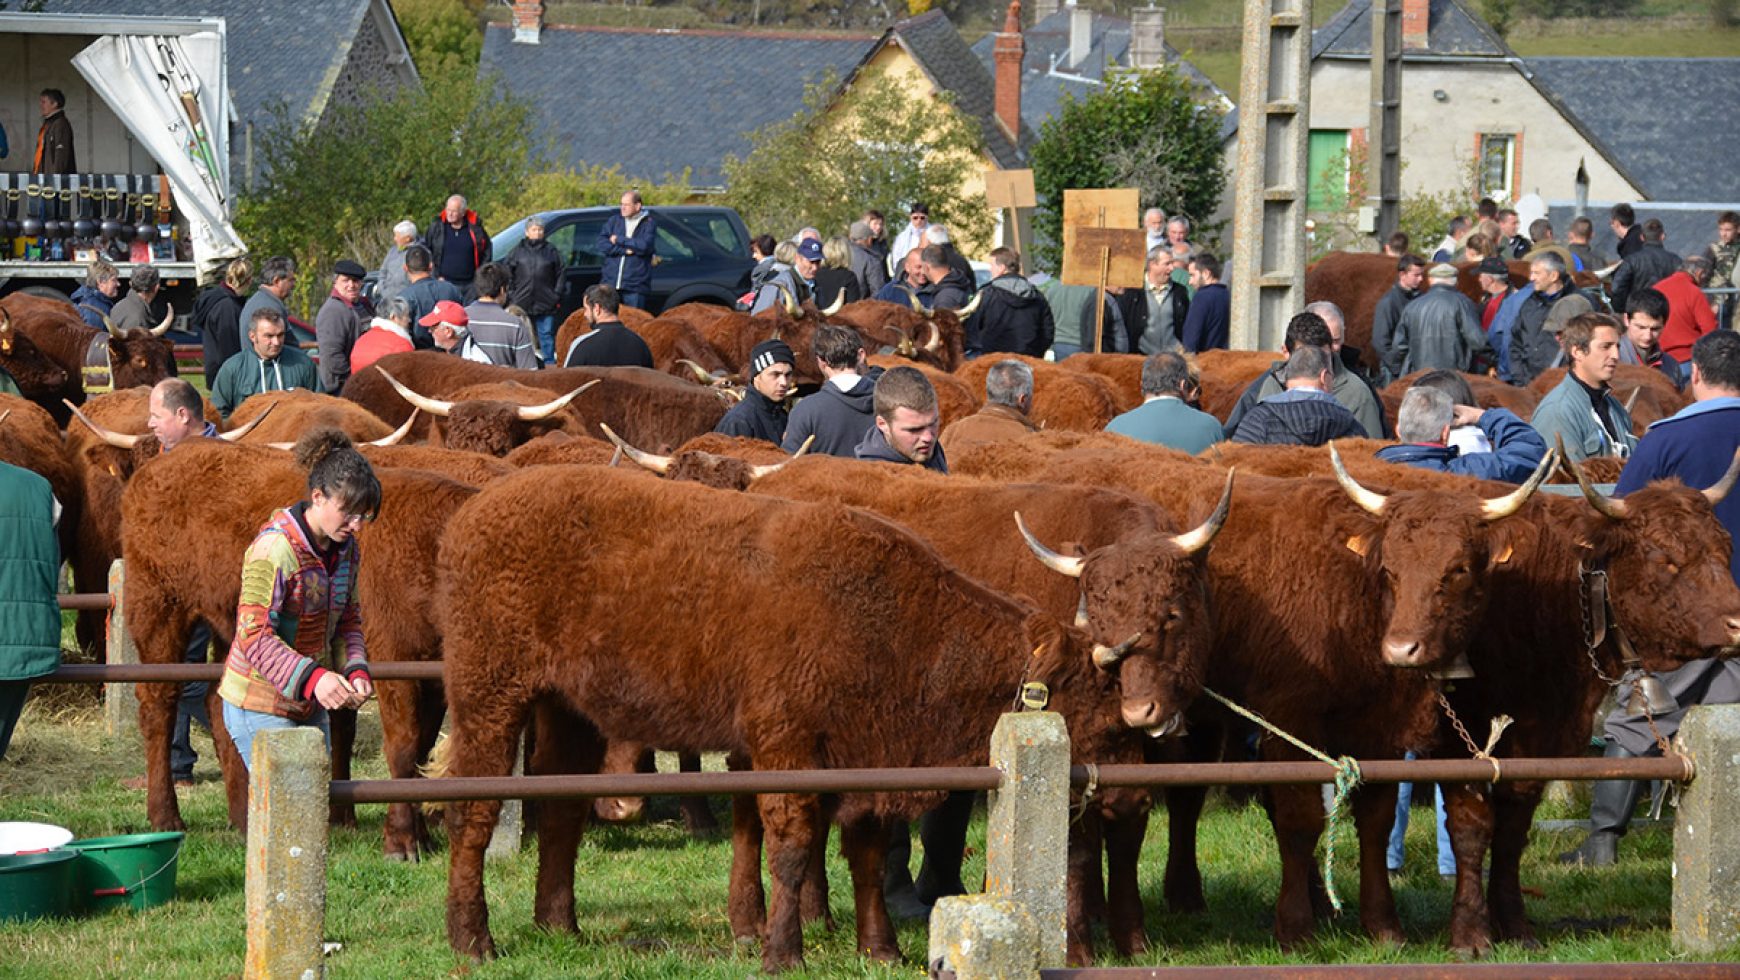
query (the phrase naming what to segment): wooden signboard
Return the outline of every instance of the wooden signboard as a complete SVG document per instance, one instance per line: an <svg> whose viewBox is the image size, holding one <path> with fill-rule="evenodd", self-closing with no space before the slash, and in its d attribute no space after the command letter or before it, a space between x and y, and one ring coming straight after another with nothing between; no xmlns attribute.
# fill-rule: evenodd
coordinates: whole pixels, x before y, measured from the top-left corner
<svg viewBox="0 0 1740 980"><path fill-rule="evenodd" d="M987 204L994 209L1035 208L1037 201L1033 170L1004 170L987 168L983 173Z"/></svg>
<svg viewBox="0 0 1740 980"><path fill-rule="evenodd" d="M1098 228L1066 225L1064 229L1064 246L1063 265L1060 280L1067 285L1141 287L1144 283L1146 248L1146 233L1140 229Z"/></svg>
<svg viewBox="0 0 1740 980"><path fill-rule="evenodd" d="M1138 190L1134 188L1112 189L1066 189L1064 193L1063 224L1087 227L1140 229L1141 225L1141 210Z"/></svg>

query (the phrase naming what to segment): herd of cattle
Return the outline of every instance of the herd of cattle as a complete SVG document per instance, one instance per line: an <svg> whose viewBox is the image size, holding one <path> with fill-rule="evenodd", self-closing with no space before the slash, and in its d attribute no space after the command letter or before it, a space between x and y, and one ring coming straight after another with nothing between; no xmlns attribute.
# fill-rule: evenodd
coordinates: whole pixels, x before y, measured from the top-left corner
<svg viewBox="0 0 1740 980"><path fill-rule="evenodd" d="M733 764L763 769L983 765L993 724L1025 682L1044 683L1082 762L1210 759L1229 741L1230 716L1197 698L1207 685L1331 755L1395 759L1408 750L1462 752L1439 701L1470 722L1511 715L1499 756L1577 756L1585 750L1591 716L1623 662L1616 629L1591 650L1584 640L1592 616L1618 625L1645 669L1660 670L1740 644L1740 594L1728 572L1729 539L1710 509L1734 484L1740 463L1713 489L1657 483L1615 504L1570 465L1584 498L1535 493L1553 458L1522 488L1385 464L1363 440L1326 450L1224 445L1194 458L1099 432L1113 415L1139 403L1140 356L1092 354L1035 366L1038 434L951 457L952 475L831 457L786 458L769 445L711 435L755 342L779 334L799 352L798 381L817 382L807 338L824 319L856 326L879 362L916 364L937 386L946 423L976 408L989 359L963 363L956 317L874 302L748 315L695 306L636 323L661 367L516 371L424 351L390 356L350 380L340 399L298 391L256 396L236 411L223 440L192 440L162 455L146 426L146 386L173 371L172 351L145 332L109 338L116 391L85 398L76 362L98 335L62 304L15 295L0 303L0 356L29 398L0 398L0 458L42 472L66 508L61 534L78 591L101 591L111 561L126 557L126 616L143 662L177 663L198 619L227 645L239 593L238 559L271 511L300 499L306 479L284 446L317 426L342 428L375 465L384 490L378 519L364 533L360 597L372 661L444 660L444 681L378 684L386 759L393 778L415 778L447 716L451 775L506 774L529 721L534 773L598 771L610 745L728 752ZM940 802L937 792L740 798L735 806L729 923L738 938L760 938L768 970L802 963L801 923L827 911L819 854L835 822L853 878L859 948L874 958L900 957L881 892L888 826ZM1497 940L1532 942L1518 871L1541 784L1444 786L1458 871L1449 937L1456 952L1482 954ZM1071 835L1070 959L1089 963L1096 920L1123 955L1147 949L1136 867L1152 798L1146 790L1098 793ZM1268 796L1283 869L1274 932L1284 946L1308 940L1325 902L1312 862L1325 817L1316 787L1273 787ZM449 808L448 938L459 953L492 955L481 862L500 804L479 801ZM1361 923L1374 938L1403 938L1384 861L1395 788L1369 785L1355 794ZM538 806L537 923L574 931L574 858L588 807L572 801ZM182 827L168 766L175 686L139 686L151 825ZM1204 790L1167 790L1171 818L1163 896L1172 911L1205 907L1194 837ZM1315 293L1346 308L1354 344L1394 266L1345 256L1346 275L1331 284L1314 268ZM1216 351L1200 357L1205 409L1222 415L1273 355ZM414 860L432 845L421 812L395 804L385 821L385 855ZM1684 397L1641 368L1615 380L1648 395L1638 424L1681 407ZM246 772L222 732L217 737L232 824L246 821ZM334 778L347 778L356 718L334 714ZM1470 381L1483 399L1526 412L1539 391ZM1604 610L1588 609L1586 576L1603 570L1612 584ZM1444 685L1440 672L1465 658L1475 676ZM1265 758L1301 758L1288 744L1262 740ZM79 636L100 648L100 617L91 616ZM761 889L762 846L773 887L770 911ZM1383 394L1392 414L1408 378Z"/></svg>

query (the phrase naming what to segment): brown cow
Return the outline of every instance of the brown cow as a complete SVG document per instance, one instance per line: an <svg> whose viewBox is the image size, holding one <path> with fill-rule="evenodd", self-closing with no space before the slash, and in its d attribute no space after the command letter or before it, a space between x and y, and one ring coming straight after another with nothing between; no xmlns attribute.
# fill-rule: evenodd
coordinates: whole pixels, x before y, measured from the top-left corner
<svg viewBox="0 0 1740 980"><path fill-rule="evenodd" d="M1262 374L1273 366L1278 355L1273 352L1216 350L1201 351L1195 358L1201 387L1200 408L1225 423L1242 394Z"/></svg>
<svg viewBox="0 0 1740 980"><path fill-rule="evenodd" d="M513 467L518 468L540 465L609 464L620 452L613 447L590 437L577 437L559 429L530 440L515 448L501 461Z"/></svg>
<svg viewBox="0 0 1740 980"><path fill-rule="evenodd" d="M713 430L731 402L720 392L655 371L630 367L557 369L526 371L472 362L438 351L419 351L385 356L375 365L420 394L433 399L449 400L452 394L472 385L512 381L562 395L594 379L604 382L575 403L574 410L592 433L597 422L606 422L639 445L664 450L681 444L686 439ZM353 375L346 383L343 396L359 403L392 426L402 424L413 409L378 370L366 370ZM411 429L411 438L426 438L430 426L421 421Z"/></svg>
<svg viewBox="0 0 1740 980"><path fill-rule="evenodd" d="M1017 354L1000 354L980 358L964 363L954 373L976 393L984 392L986 375L994 364L1005 359L1017 360L1031 367L1034 373L1033 405L1028 417L1035 423L1049 430L1058 429L1091 432L1100 431L1119 413L1118 400L1110 383L1099 375L1067 369L1049 361Z"/></svg>
<svg viewBox="0 0 1740 980"><path fill-rule="evenodd" d="M451 393L451 399L429 398L404 385L381 369L397 392L416 408L434 417L428 436L429 443L449 448L501 457L523 442L551 431L566 431L576 435L584 433L583 422L569 407L580 394L602 382L597 378L556 399L549 399L549 392L513 381L487 383L463 387Z"/></svg>
<svg viewBox="0 0 1740 980"><path fill-rule="evenodd" d="M274 509L292 504L306 494L306 470L284 451L194 438L141 467L127 485L122 503L127 569L128 620L143 663L178 663L194 620L207 621L221 649L233 639L241 555ZM438 659L441 651L434 609L434 559L443 522L430 516L450 514L476 490L433 473L383 468L377 471L383 489L380 515L361 535L365 554L358 586L369 658L379 661ZM385 681L378 683L388 764L394 778L412 778L439 728L442 705L439 684ZM159 830L184 829L169 776L169 744L179 685L143 684L138 686L140 733L146 749L148 819ZM213 732L224 772L231 824L242 828L246 822L246 774L216 711L212 713ZM384 848L389 856L413 859L427 842L409 807L390 808ZM333 778L347 778L355 717L333 713ZM203 488L199 494L185 494L189 485Z"/></svg>
<svg viewBox="0 0 1740 980"><path fill-rule="evenodd" d="M307 432L317 428L337 428L357 443L372 442L393 436L394 428L354 401L301 389L257 393L249 397L236 407L229 420L231 428L239 428L267 413L272 413L246 438L249 443L257 445L280 442L294 442Z"/></svg>
<svg viewBox="0 0 1740 980"><path fill-rule="evenodd" d="M1530 388L1518 387L1485 375L1462 373L1461 377L1470 385L1480 408L1505 408L1525 421L1531 418L1541 396ZM1390 430L1394 429L1401 401L1407 390L1422 376L1431 372L1422 370L1397 379L1378 392Z"/></svg>
<svg viewBox="0 0 1740 980"><path fill-rule="evenodd" d="M972 415L982 406L985 397L983 382L976 388L958 376L920 361L912 361L897 355L871 354L867 359L867 364L887 369L900 366L915 368L930 381L937 395L940 424L945 427L951 422Z"/></svg>
<svg viewBox="0 0 1740 980"><path fill-rule="evenodd" d="M70 379L67 372L47 355L27 335L13 327L5 310L0 307L0 367L15 381L22 396L40 405L53 404Z"/></svg>
<svg viewBox="0 0 1740 980"><path fill-rule="evenodd" d="M63 385L52 394L52 402L43 406L63 425L71 418L60 400L64 399L80 406L85 401L84 368L88 355L95 349L107 362L112 390L151 385L177 373L171 342L163 337L170 325L170 318L151 330L134 329L126 332L96 330L85 324L71 304L15 292L0 302L13 327L33 341L40 350L67 374Z"/></svg>
<svg viewBox="0 0 1740 980"><path fill-rule="evenodd" d="M946 372L956 370L964 360L962 320L977 306L977 298L964 311L929 311L914 299L909 305L873 300L863 300L847 304L828 319L832 322L853 327L865 338L867 351L884 349L908 362L927 365Z"/></svg>
<svg viewBox="0 0 1740 980"><path fill-rule="evenodd" d="M818 310L812 303L796 304L787 293L782 305L772 307L755 315L736 311L725 311L709 320L690 320L691 324L714 350L733 375L745 377L753 349L758 343L771 338L783 339L798 355L792 380L798 384L819 384L823 381L814 358L806 355L810 352L814 330L823 323L829 311Z"/></svg>
<svg viewBox="0 0 1740 980"><path fill-rule="evenodd" d="M684 365L684 360L698 367L702 373L710 376L702 383L712 383L714 374L722 375L729 374L731 370L712 347L688 321L670 316L651 317L637 310L632 318L626 314L632 307L623 307L623 322L646 342L651 352L656 369L685 378L694 377L694 370ZM576 311L562 325L555 342L557 361L553 366L559 366L574 340L590 329L582 312Z"/></svg>
<svg viewBox="0 0 1740 980"><path fill-rule="evenodd" d="M59 429L47 411L31 401L17 396L0 394L0 418L6 419L0 426L0 460L33 471L46 479L62 508L57 530L62 554L70 559L77 554L77 543L83 499L82 486Z"/></svg>
<svg viewBox="0 0 1740 980"><path fill-rule="evenodd" d="M1435 686L1421 670L1397 671L1396 666L1432 668L1463 654L1486 603L1488 568L1503 566L1526 527L1502 520L1526 502L1545 469L1530 484L1486 502L1471 493L1373 493L1351 481L1242 479L1233 505L1240 517L1222 533L1208 562L1216 602L1216 649L1205 683L1326 753L1364 758L1400 757L1405 749L1427 747L1435 734ZM1198 464L1166 465L1136 454L1092 449L1038 456L1029 444L1026 455L1037 464L1028 478L1120 487L1177 510L1202 505L1219 482L1219 468ZM1323 824L1322 801L1315 787L1273 787L1273 816L1283 867L1274 934L1285 947L1304 941L1313 932L1312 853ZM1364 787L1353 800L1361 854L1360 899L1362 925L1374 938L1402 939L1384 861L1395 801L1393 787ZM1202 907L1201 879L1195 865L1195 828L1204 793L1188 790L1168 792L1170 839L1165 894L1174 908ZM969 474L1002 447L994 445L963 454L954 469ZM1265 739L1260 745L1269 758L1303 758L1281 740ZM1325 583L1331 583L1335 601L1325 602Z"/></svg>
<svg viewBox="0 0 1740 980"><path fill-rule="evenodd" d="M507 774L520 731L535 712L539 735L531 769L595 771L603 751L600 736L694 751L741 752L755 769L982 764L992 726L1023 681L1044 683L1069 727L1074 754L1091 759L1120 726L1118 683L1093 663L1088 637L959 573L909 533L860 510L717 491L685 483L656 483L609 468L540 468L498 480L453 516L439 555L454 775ZM937 801L938 793L841 794L837 814L854 883L859 949L883 961L901 958L880 893L888 819L911 816ZM824 814L813 793L759 796L774 891L763 965L769 972L802 964L798 901ZM475 957L493 956L481 862L501 804L464 802L447 810L451 855L447 911L448 935L455 951ZM586 807L575 800L539 806L539 883L534 918L542 926L576 932L572 873ZM947 704L947 724L938 724L938 704ZM648 538L647 528L679 529ZM681 616L664 598L680 597Z"/></svg>
<svg viewBox="0 0 1740 980"><path fill-rule="evenodd" d="M1727 540L1707 498L1727 492L1735 472L1706 494L1664 480L1630 495L1617 510L1590 489L1585 494L1621 518L1552 493L1536 495L1512 521L1533 530L1516 538L1515 554L1492 577L1490 602L1468 651L1475 677L1459 681L1448 695L1455 712L1470 723L1508 713L1515 720L1494 753L1501 757L1576 757L1586 753L1589 721L1608 688L1596 669L1618 677L1624 666L1614 630L1592 658L1584 641L1583 572L1603 568L1616 586L1609 590L1607 622L1621 624L1644 669L1658 672L1740 641L1740 595L1729 572ZM1459 872L1451 922L1451 948L1461 955L1485 954L1494 938L1533 941L1522 902L1519 863L1543 788L1541 783L1501 783L1490 788L1444 784ZM1349 456L1348 465L1369 485L1447 495L1473 487L1500 488L1455 475ZM1290 474L1314 462L1319 473L1329 468L1328 454L1319 449L1270 447L1269 453L1240 456L1240 467L1261 467L1265 457ZM1491 908L1483 895L1480 874L1489 845ZM1441 723L1440 741L1454 752L1459 740Z"/></svg>
<svg viewBox="0 0 1740 980"><path fill-rule="evenodd" d="M1096 374L1106 379L1112 387L1120 412L1127 412L1143 404L1145 397L1141 390L1141 371L1147 359L1147 355L1085 352L1072 355L1057 364L1065 368Z"/></svg>

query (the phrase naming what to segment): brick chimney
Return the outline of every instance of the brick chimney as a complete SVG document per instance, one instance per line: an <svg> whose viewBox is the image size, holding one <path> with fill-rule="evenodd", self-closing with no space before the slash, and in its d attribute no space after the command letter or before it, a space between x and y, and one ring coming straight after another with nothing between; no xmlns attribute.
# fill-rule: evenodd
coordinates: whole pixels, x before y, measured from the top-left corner
<svg viewBox="0 0 1740 980"><path fill-rule="evenodd" d="M1426 49L1429 45L1429 25L1431 0L1402 0L1402 46L1404 50Z"/></svg>
<svg viewBox="0 0 1740 980"><path fill-rule="evenodd" d="M1130 45L1128 57L1130 67L1138 70L1159 67L1165 62L1164 22L1165 7L1150 6L1135 8L1130 11Z"/></svg>
<svg viewBox="0 0 1740 980"><path fill-rule="evenodd" d="M514 0L512 7L512 21L514 29L514 43L539 44L544 8L543 0Z"/></svg>
<svg viewBox="0 0 1740 980"><path fill-rule="evenodd" d="M1002 30L994 35L994 106L996 119L1013 143L1018 145L1021 128L1021 101L1022 67L1025 45L1020 21L1021 7L1020 0L1012 0L1007 9L1007 15Z"/></svg>

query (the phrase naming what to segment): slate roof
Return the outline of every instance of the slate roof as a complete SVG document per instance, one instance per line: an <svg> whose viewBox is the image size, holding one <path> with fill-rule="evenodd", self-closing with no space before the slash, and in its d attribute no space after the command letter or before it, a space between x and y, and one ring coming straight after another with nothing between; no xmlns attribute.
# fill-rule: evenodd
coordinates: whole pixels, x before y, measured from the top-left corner
<svg viewBox="0 0 1740 980"><path fill-rule="evenodd" d="M1503 40L1480 18L1469 10L1458 0L1430 0L1427 47L1408 52L1434 56L1454 55L1462 56L1506 57L1514 55ZM1371 5L1369 0L1353 0L1313 34L1312 58L1324 57L1369 59L1371 50Z"/></svg>
<svg viewBox="0 0 1740 980"><path fill-rule="evenodd" d="M821 80L830 70L844 78L874 40L873 36L545 26L538 45L513 43L511 26L492 23L486 31L479 72L500 72L504 85L533 104L538 119L537 144L549 141L562 163L616 165L630 178L656 181L679 175L686 166L696 187L723 187L722 162L727 155L747 155L750 131L801 111L805 85Z"/></svg>
<svg viewBox="0 0 1740 980"><path fill-rule="evenodd" d="M1023 30L1025 45L1022 80L1022 115L1024 124L1037 131L1045 121L1059 113L1066 95L1079 100L1100 89L1108 68L1127 67L1130 42L1130 21L1094 11L1090 53L1078 67L1068 67L1071 16L1069 8L1063 8ZM1229 108L1233 100L1168 43L1165 47L1165 58L1195 84L1206 97ZM970 49L994 79L994 33L986 33Z"/></svg>
<svg viewBox="0 0 1740 980"><path fill-rule="evenodd" d="M1641 180L1651 200L1740 203L1740 127L1734 118L1732 101L1716 94L1740 91L1740 58L1542 58L1528 58L1528 66Z"/></svg>
<svg viewBox="0 0 1740 980"><path fill-rule="evenodd" d="M1018 143L1012 143L994 119L994 82L992 74L973 54L952 24L939 9L893 24L853 71L854 77L886 43L896 43L902 46L937 87L955 95L955 107L980 123L988 153L1003 170L1023 167L1026 159L1025 151L1035 137L1024 116Z"/></svg>
<svg viewBox="0 0 1740 980"><path fill-rule="evenodd" d="M232 102L241 122L231 143L232 160L240 161L246 122L262 127L270 120L269 108L282 100L296 116L304 114L319 100L324 101L325 89L336 78L351 45L339 41L356 37L373 0L174 0L45 0L41 12L145 16L222 17L226 22L228 77Z"/></svg>

